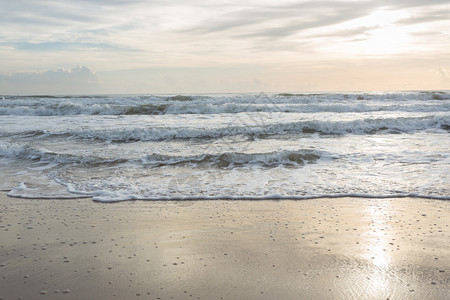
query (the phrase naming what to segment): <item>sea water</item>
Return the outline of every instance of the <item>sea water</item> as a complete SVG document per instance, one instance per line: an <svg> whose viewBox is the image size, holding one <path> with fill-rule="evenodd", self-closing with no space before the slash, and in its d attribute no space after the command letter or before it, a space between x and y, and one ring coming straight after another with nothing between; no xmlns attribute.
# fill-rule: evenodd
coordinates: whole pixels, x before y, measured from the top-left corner
<svg viewBox="0 0 450 300"><path fill-rule="evenodd" d="M7 190L10 196L33 198L64 198L91 197L97 201L186 199L295 199L349 196L372 197L402 197L409 196L450 199L450 91L421 91L415 92L269 94L155 95L55 96L0 96L0 189Z"/></svg>

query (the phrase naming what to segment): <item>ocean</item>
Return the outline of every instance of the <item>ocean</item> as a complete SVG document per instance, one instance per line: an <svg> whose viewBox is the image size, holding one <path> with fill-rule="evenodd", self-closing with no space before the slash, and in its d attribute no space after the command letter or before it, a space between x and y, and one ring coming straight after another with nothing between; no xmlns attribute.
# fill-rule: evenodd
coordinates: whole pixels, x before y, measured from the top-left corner
<svg viewBox="0 0 450 300"><path fill-rule="evenodd" d="M9 196L29 198L65 198L91 197L96 201L109 202L131 200L282 199L309 199L321 197L421 197L437 199L450 199L450 91L412 91L408 92L341 93L309 93L299 94L277 93L166 95L16 96L0 96L0 189L7 191Z"/></svg>

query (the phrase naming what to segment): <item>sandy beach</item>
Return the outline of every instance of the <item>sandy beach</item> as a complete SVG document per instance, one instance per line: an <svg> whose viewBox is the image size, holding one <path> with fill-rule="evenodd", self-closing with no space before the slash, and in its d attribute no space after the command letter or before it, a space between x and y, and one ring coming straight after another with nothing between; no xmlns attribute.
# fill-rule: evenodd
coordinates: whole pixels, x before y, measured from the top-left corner
<svg viewBox="0 0 450 300"><path fill-rule="evenodd" d="M450 294L450 202L412 198L374 199L342 198L298 201L234 201L162 202L140 201L107 204L94 202L90 199L62 200L31 200L7 197L4 191L0 196L0 299L447 299Z"/></svg>

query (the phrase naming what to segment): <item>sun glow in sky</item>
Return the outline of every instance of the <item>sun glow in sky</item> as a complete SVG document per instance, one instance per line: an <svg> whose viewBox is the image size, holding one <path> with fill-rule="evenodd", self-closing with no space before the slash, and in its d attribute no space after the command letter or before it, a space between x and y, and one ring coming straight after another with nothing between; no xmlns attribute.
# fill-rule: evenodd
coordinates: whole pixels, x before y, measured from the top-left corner
<svg viewBox="0 0 450 300"><path fill-rule="evenodd" d="M0 1L0 94L57 93L152 93L312 91L367 90L450 89L450 3L446 0L421 1L417 0L311 1L298 0L260 1L214 0L207 1L189 0L180 1L172 0L58 0L38 1L30 0Z"/></svg>
<svg viewBox="0 0 450 300"><path fill-rule="evenodd" d="M353 42L354 46L353 51L349 50L355 54L361 53L362 54L384 55L408 52L409 47L413 47L408 34L407 29L396 26L395 22L397 22L403 18L407 17L407 14L401 11L392 11L378 10L357 21L362 26L371 26L373 29L367 32L366 38Z"/></svg>

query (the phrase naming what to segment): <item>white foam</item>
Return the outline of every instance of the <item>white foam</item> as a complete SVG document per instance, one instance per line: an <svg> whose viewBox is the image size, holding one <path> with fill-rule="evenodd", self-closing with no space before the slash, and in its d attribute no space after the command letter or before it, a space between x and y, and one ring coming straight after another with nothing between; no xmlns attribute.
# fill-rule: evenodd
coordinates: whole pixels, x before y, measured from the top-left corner
<svg viewBox="0 0 450 300"><path fill-rule="evenodd" d="M144 97L130 96L102 97L49 97L28 97L24 98L16 97L4 99L0 102L0 115L46 116L81 115L98 115L161 114L216 114L250 112L279 112L292 113L337 112L341 113L350 112L397 111L416 112L448 111L450 107L450 94L443 92L434 92L430 93L418 92L414 93L370 93L360 94L356 93L350 94L293 94L286 96L274 94L238 95L185 96L191 101L184 101L172 100L180 98L169 96L148 96Z"/></svg>
<svg viewBox="0 0 450 300"><path fill-rule="evenodd" d="M220 95L177 97L173 95L149 96L77 97L6 97L0 100L0 188L10 190L10 196L38 198L53 198L92 197L97 201L188 199L310 199L316 197L340 197L347 196L370 197L427 197L435 199L448 199L449 192L450 141L449 136L450 120L448 92L412 92L408 93L334 93L291 95Z"/></svg>
<svg viewBox="0 0 450 300"><path fill-rule="evenodd" d="M127 194L118 194L105 193L97 196L93 196L92 200L105 203L114 202L118 202L130 200L159 201L198 201L221 200L243 200L247 201L280 200L308 200L326 198L344 198L348 197L361 198L377 199L400 198L419 198L439 200L450 200L450 196L442 196L424 195L415 193L382 195L360 194L349 193L347 194L326 194L303 196L295 196L297 195L287 196L277 194L262 196L231 196L227 195L219 196L196 196L192 197L188 196L174 197L170 196L156 197L141 197L137 195Z"/></svg>

